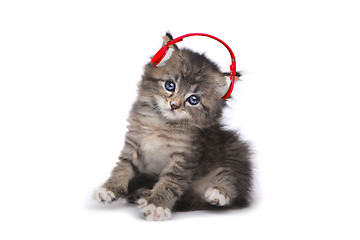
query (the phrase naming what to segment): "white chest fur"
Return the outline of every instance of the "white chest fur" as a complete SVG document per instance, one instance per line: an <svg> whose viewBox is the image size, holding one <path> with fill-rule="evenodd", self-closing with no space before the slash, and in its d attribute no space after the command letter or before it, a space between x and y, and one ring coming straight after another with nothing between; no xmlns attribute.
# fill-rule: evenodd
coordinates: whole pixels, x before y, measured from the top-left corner
<svg viewBox="0 0 360 240"><path fill-rule="evenodd" d="M158 133L152 133L150 134L146 134L143 138L140 146L143 163L143 169L146 173L157 174L161 174L166 167L170 166L172 162L171 159L171 155L174 150L173 144L171 140L165 137L161 137Z"/></svg>

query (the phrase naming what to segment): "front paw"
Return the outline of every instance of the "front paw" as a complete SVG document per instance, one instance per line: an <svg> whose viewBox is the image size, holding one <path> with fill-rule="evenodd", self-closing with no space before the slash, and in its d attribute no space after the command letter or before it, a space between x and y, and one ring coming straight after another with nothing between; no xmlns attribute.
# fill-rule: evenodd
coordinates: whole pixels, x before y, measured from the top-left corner
<svg viewBox="0 0 360 240"><path fill-rule="evenodd" d="M114 195L116 194L109 190L108 190L104 187L99 187L94 191L93 196L93 198L99 202L106 202L111 203L113 201L117 200L116 196Z"/></svg>
<svg viewBox="0 0 360 240"><path fill-rule="evenodd" d="M137 202L139 205L139 209L144 215L146 219L147 220L158 221L162 221L171 219L171 210L168 208L158 207L153 204L149 204L147 200L143 198L142 198L137 201Z"/></svg>

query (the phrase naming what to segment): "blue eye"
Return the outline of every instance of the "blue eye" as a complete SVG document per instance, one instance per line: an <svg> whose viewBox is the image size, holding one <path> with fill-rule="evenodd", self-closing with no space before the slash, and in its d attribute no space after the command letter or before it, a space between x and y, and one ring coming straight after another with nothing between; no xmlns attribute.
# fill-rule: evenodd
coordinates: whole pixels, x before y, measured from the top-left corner
<svg viewBox="0 0 360 240"><path fill-rule="evenodd" d="M165 84L165 89L169 91L174 92L176 87L176 84L170 81L166 81Z"/></svg>
<svg viewBox="0 0 360 240"><path fill-rule="evenodd" d="M191 95L187 100L191 105L196 105L200 102L200 98L199 97L195 95Z"/></svg>

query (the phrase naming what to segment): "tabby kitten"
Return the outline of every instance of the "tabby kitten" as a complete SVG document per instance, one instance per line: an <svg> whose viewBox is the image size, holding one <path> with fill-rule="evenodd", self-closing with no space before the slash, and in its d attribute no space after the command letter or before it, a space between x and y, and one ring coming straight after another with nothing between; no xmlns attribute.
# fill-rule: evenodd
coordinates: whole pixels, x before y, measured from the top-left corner
<svg viewBox="0 0 360 240"><path fill-rule="evenodd" d="M252 168L250 160L250 150L248 144L240 140L237 133L224 129L220 122L226 101L221 98L227 90L226 75L219 70L218 66L203 55L187 49L179 49L176 45L172 45L174 52L162 67L155 67L150 63L145 66L144 73L139 85L138 96L133 106L128 119L129 124L124 146L116 166L113 170L109 179L100 187L95 190L94 197L101 202L111 202L123 197L129 202L136 202L147 220L166 220L171 218L171 211L185 211L214 208L244 207L249 203L252 178ZM164 44L173 38L168 32L164 38Z"/></svg>

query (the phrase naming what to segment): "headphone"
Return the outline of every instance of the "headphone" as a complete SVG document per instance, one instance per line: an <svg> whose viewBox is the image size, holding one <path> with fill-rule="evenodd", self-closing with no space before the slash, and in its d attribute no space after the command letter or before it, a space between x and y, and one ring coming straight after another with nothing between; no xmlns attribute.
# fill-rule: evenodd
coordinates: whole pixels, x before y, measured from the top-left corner
<svg viewBox="0 0 360 240"><path fill-rule="evenodd" d="M235 56L232 50L231 49L225 42L218 38L214 36L208 34L202 33L189 33L176 38L172 40L167 42L154 56L151 61L151 63L153 63L155 67L159 66L163 66L165 61L169 59L171 55L174 50L168 47L172 45L183 40L184 38L192 36L203 36L211 38L216 40L224 45L230 53L231 59L230 71L231 71L229 87L227 91L222 98L224 100L228 98L231 94L233 90L234 86L235 79L236 73L236 63Z"/></svg>

